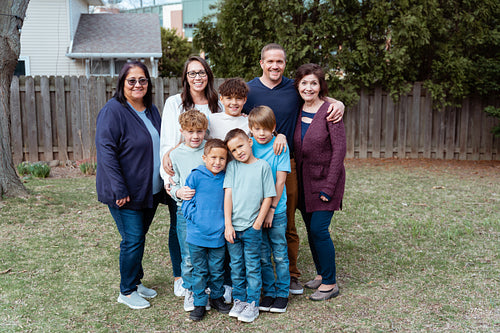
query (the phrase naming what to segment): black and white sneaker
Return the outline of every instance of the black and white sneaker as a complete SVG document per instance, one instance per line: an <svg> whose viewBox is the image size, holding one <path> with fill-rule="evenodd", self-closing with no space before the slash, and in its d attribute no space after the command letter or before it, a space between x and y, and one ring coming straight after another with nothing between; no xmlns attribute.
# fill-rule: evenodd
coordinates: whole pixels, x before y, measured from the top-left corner
<svg viewBox="0 0 500 333"><path fill-rule="evenodd" d="M264 296L260 302L259 306L259 310L268 312L273 304L275 300L276 299L270 296Z"/></svg>
<svg viewBox="0 0 500 333"><path fill-rule="evenodd" d="M288 303L288 298L282 297L277 297L274 302L270 308L269 312L282 313L286 312L287 307Z"/></svg>
<svg viewBox="0 0 500 333"><path fill-rule="evenodd" d="M206 311L205 306L195 306L193 311L190 312L189 319L193 320L194 321L198 321L202 320L204 316Z"/></svg>

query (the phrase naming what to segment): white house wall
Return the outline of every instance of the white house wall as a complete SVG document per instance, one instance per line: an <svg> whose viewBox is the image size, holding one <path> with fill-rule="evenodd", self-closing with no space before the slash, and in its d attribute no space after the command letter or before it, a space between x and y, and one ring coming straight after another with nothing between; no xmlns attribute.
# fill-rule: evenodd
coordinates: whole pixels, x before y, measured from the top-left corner
<svg viewBox="0 0 500 333"><path fill-rule="evenodd" d="M21 57L29 58L29 72L31 76L42 75L85 75L84 61L80 60L76 61L65 56L70 44L70 7L69 2L72 1L72 11L75 12L82 9L81 1L76 0L31 0L28 6L21 35ZM78 21L71 23L76 26ZM88 12L88 7L86 7L84 12ZM74 14L72 20L74 20Z"/></svg>

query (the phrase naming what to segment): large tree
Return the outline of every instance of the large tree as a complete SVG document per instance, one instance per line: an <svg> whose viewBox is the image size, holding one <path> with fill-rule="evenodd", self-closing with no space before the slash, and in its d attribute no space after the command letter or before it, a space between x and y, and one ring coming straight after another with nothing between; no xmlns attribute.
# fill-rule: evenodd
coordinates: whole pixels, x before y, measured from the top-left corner
<svg viewBox="0 0 500 333"><path fill-rule="evenodd" d="M178 36L175 29L166 29L162 27L161 30L161 38L163 55L159 63L159 69L162 77L179 77L182 75L183 65L187 59L193 52L192 44L185 38Z"/></svg>
<svg viewBox="0 0 500 333"><path fill-rule="evenodd" d="M496 0L278 0L261 1L240 0L222 0L217 3L216 21L211 17L206 17L200 21L193 41L195 46L206 51L217 76L242 76L248 79L261 74L258 64L260 48L268 42L281 43L287 51L287 75L293 75L293 71L300 65L307 62L315 62L327 69L332 94L347 102L354 101L358 88L380 86L397 96L408 89L413 82L420 81L429 89L438 105L452 104L471 94L491 95L500 93L500 3Z"/></svg>
<svg viewBox="0 0 500 333"><path fill-rule="evenodd" d="M0 20L0 201L4 195L13 197L26 195L27 193L19 178L16 173L13 162L10 138L10 85L20 52L20 30L22 27L29 0L0 0L0 7L1 11Z"/></svg>

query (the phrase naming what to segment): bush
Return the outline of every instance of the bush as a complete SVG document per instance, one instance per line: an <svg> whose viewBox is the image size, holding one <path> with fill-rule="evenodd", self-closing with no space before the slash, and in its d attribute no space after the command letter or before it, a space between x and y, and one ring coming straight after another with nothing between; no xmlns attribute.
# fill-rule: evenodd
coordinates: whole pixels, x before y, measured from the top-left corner
<svg viewBox="0 0 500 333"><path fill-rule="evenodd" d="M25 161L17 165L17 170L19 175L22 176L29 175L30 173L30 163Z"/></svg>
<svg viewBox="0 0 500 333"><path fill-rule="evenodd" d="M95 175L96 173L97 163L95 162L84 162L79 165L80 170L83 174L88 175Z"/></svg>
<svg viewBox="0 0 500 333"><path fill-rule="evenodd" d="M27 162L26 161L21 163L17 165L17 170L20 176L32 175L32 176L40 178L45 178L49 176L51 169L46 163L38 162L33 163Z"/></svg>

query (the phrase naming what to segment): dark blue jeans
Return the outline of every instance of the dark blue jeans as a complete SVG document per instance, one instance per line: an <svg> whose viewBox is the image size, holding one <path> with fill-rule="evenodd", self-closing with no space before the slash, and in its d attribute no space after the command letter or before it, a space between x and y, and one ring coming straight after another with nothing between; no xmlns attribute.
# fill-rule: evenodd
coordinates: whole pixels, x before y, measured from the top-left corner
<svg viewBox="0 0 500 333"><path fill-rule="evenodd" d="M206 306L208 299L208 295L205 291L208 286L211 290L210 294L210 298L215 299L222 297L224 293L223 283L224 279L224 263L226 247L212 248L202 247L188 243L193 268L192 279L192 286L195 306Z"/></svg>
<svg viewBox="0 0 500 333"><path fill-rule="evenodd" d="M329 232L329 228L334 212L332 211L315 211L317 212L307 213L302 212L302 216L306 226L309 244L316 269L318 275L322 275L322 284L336 284L336 278L335 249Z"/></svg>
<svg viewBox="0 0 500 333"><path fill-rule="evenodd" d="M108 206L111 213L116 223L117 227L122 239L120 246L119 262L121 279L120 286L120 292L125 295L129 295L137 289L137 285L140 284L144 274L142 265L142 261L145 245L145 237L149 229L159 203L159 199L155 194L153 208L138 210L120 209Z"/></svg>
<svg viewBox="0 0 500 333"><path fill-rule="evenodd" d="M181 253L178 239L177 234L177 205L174 199L167 195L167 203L169 211L170 219L170 224L168 240L168 245L170 257L172 265L173 275L175 277L181 277Z"/></svg>

